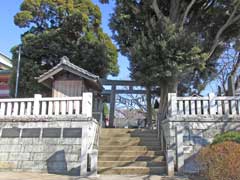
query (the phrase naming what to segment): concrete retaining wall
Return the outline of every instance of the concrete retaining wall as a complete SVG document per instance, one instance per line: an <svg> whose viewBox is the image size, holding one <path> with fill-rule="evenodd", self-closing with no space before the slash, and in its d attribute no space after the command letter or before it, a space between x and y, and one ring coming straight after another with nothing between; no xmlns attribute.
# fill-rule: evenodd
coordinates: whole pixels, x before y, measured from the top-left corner
<svg viewBox="0 0 240 180"><path fill-rule="evenodd" d="M57 174L76 175L74 176L83 175L87 175L82 171L87 171L86 163L88 150L88 143L95 141L88 138L90 137L87 132L93 125L93 121L80 116L70 118L66 116L55 120L47 121L51 118L41 118L39 119L31 118L16 120L16 122L5 120L0 123L0 171L23 171L44 172Z"/></svg>
<svg viewBox="0 0 240 180"><path fill-rule="evenodd" d="M169 148L175 150L175 157L176 167L181 171L188 173L194 173L200 171L196 160L196 156L200 149L205 146L211 143L216 135L227 131L236 130L240 130L240 121L239 117L230 116L205 116L187 117L183 117L177 116L175 117L169 118L163 122L162 121L162 126L165 132L164 132ZM181 153L179 153L179 149L183 148L183 157L181 157ZM178 126L178 131L175 130ZM178 139L180 143L175 140ZM179 154L177 156L177 149ZM181 137L183 142L181 143ZM178 162L180 164L179 168ZM181 164L183 165L181 168Z"/></svg>

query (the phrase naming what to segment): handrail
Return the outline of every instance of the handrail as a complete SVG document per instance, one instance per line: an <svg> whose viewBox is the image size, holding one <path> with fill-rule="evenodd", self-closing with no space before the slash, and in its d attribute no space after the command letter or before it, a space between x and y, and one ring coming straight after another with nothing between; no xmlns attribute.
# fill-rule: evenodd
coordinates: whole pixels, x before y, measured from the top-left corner
<svg viewBox="0 0 240 180"><path fill-rule="evenodd" d="M63 101L66 100L64 101L73 100L81 100L84 98L80 97L49 97L45 98L41 98L40 101Z"/></svg>
<svg viewBox="0 0 240 180"><path fill-rule="evenodd" d="M0 99L0 103L7 102L23 102L34 101L34 98L16 98L14 99Z"/></svg>

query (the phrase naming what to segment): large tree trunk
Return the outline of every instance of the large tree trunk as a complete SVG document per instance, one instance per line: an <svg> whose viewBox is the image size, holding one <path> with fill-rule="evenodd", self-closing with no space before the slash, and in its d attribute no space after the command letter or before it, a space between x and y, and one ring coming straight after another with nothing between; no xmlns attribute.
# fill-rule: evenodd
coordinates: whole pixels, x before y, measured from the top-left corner
<svg viewBox="0 0 240 180"><path fill-rule="evenodd" d="M159 122L165 119L167 115L168 107L168 93L177 93L177 80L173 79L175 80L170 80L167 82L168 81L161 82L160 88L161 90L159 111L159 118L158 120Z"/></svg>

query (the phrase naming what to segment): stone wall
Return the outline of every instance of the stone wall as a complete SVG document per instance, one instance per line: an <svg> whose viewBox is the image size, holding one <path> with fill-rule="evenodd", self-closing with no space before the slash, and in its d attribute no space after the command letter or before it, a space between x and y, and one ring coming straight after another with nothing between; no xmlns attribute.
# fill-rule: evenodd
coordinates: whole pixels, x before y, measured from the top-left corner
<svg viewBox="0 0 240 180"><path fill-rule="evenodd" d="M216 135L227 131L236 130L240 130L240 118L235 116L230 116L224 115L226 116L197 116L193 117L182 116L178 116L170 118L162 122L162 129L164 129L164 133L166 138L169 149L173 149L176 153L175 154L175 161L178 168L178 163L183 164L185 164L181 167L178 169L186 173L194 173L200 171L196 160L196 156L199 150L203 147L211 143ZM182 138L183 143L176 142L177 137L181 139ZM184 155L182 161L181 159L181 148L183 148L183 153ZM175 130L178 126L178 131ZM177 152L180 155L176 156Z"/></svg>
<svg viewBox="0 0 240 180"><path fill-rule="evenodd" d="M55 120L46 117L38 119L34 118L19 119L11 121L5 119L0 122L0 171L23 171L44 172L57 174L74 175L76 176L84 174L80 171L88 171L83 169L88 167L80 167L87 165L83 163L87 158L87 144L90 140L87 131L94 126L92 119L87 119L84 117L78 116L74 117L64 116Z"/></svg>

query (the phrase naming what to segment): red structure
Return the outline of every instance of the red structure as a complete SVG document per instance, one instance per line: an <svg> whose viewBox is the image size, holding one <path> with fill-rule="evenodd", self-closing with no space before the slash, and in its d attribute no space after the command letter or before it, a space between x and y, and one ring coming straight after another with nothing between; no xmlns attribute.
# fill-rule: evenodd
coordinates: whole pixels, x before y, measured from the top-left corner
<svg viewBox="0 0 240 180"><path fill-rule="evenodd" d="M10 97L9 78L10 79L12 64L11 60L6 56L0 53L0 98L6 98Z"/></svg>

